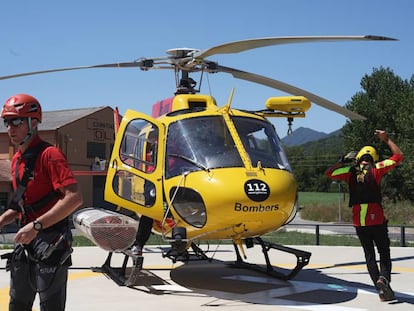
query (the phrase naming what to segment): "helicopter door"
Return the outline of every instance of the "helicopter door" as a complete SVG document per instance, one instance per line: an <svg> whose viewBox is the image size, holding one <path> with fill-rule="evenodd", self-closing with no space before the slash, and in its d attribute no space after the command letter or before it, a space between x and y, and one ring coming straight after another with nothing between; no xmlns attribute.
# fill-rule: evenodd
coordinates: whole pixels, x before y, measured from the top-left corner
<svg viewBox="0 0 414 311"><path fill-rule="evenodd" d="M162 166L163 157L157 155L162 155L164 151L161 141L165 137L163 125L156 120L144 114L139 113L135 111L128 110L122 120L115 141L108 169L108 173L105 188L105 200L122 207L155 219L161 219L164 213L163 209L162 188Z"/></svg>

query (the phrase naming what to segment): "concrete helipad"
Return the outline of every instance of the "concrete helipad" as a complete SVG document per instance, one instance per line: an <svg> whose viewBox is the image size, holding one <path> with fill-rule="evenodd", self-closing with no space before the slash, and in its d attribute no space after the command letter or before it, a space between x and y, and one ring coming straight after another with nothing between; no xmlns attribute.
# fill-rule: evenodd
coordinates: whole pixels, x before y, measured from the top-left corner
<svg viewBox="0 0 414 311"><path fill-rule="evenodd" d="M158 310L164 309L193 310L337 310L345 311L359 310L414 310L414 248L392 247L393 268L392 283L397 299L392 302L380 302L367 273L361 247L293 246L312 253L310 263L294 278L288 281L279 280L258 272L235 268L228 265L236 259L231 245L210 246L208 255L214 258L210 261L194 261L187 264L177 263L173 264L169 259L162 257L160 249L156 246L146 247L144 257L144 269L139 279L140 284L132 287L120 286L103 274L91 271L93 267L101 267L108 253L96 247L76 247L73 254L73 265L69 274L67 310L71 311L110 310ZM5 262L0 261L0 311L8 310L9 273L4 270ZM271 263L285 269L292 267L295 260L294 256L275 251L270 251ZM261 248L257 246L247 251L247 260L251 262L263 263ZM112 263L113 267L122 265L123 256L114 253ZM33 310L40 310L37 300Z"/></svg>

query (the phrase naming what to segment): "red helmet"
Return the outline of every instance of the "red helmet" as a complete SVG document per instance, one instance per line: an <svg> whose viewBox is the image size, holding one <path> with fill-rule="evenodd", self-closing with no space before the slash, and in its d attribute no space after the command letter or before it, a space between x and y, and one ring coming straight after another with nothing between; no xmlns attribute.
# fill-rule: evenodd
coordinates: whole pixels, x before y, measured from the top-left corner
<svg viewBox="0 0 414 311"><path fill-rule="evenodd" d="M9 98L5 103L2 110L1 115L2 118L13 117L22 117L26 118L29 117L38 119L40 123L42 120L42 112L40 104L37 99L29 95L23 94L18 94Z"/></svg>

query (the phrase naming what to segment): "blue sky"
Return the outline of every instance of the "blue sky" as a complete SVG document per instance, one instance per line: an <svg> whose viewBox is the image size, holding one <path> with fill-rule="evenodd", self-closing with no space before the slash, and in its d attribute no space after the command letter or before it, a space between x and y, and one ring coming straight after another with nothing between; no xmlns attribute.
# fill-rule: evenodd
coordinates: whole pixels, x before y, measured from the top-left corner
<svg viewBox="0 0 414 311"><path fill-rule="evenodd" d="M267 76L296 86L343 105L359 91L361 78L381 66L390 68L403 79L409 79L413 73L414 38L413 25L414 0L351 0L343 1L321 0L262 0L252 1L230 0L189 1L83 0L60 1L56 0L32 1L1 1L0 54L0 76L45 69L132 61L141 57L164 57L166 49L188 47L202 50L228 42L261 37L329 35L380 35L400 39L392 42L371 42L363 41L295 44L267 47L230 55L215 55L208 58L223 65ZM121 114L130 108L149 114L155 101L174 95L175 83L173 72L155 70L144 72L138 69L91 69L26 77L0 81L0 99L2 103L14 93L28 93L38 98L45 110L54 110L103 106L119 107ZM235 79L231 75L220 73L205 78L200 91L214 96L220 106L226 103L231 89L236 88L232 106L245 109L261 109L269 96L287 95L271 88ZM344 125L347 119L335 113L313 105L306 118L294 120L294 129L302 126L328 133L338 129ZM278 119L274 121L281 137L285 136L287 128L285 119Z"/></svg>

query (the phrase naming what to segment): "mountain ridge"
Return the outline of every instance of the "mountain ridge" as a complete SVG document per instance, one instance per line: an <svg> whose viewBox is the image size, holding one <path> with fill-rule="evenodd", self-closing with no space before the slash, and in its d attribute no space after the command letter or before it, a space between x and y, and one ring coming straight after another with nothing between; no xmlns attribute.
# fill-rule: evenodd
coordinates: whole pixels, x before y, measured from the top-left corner
<svg viewBox="0 0 414 311"><path fill-rule="evenodd" d="M300 127L296 129L290 134L286 136L281 139L282 144L285 146L290 147L303 145L311 142L320 140L325 139L331 136L337 136L343 133L340 129L330 133L327 133L313 130L309 128Z"/></svg>

